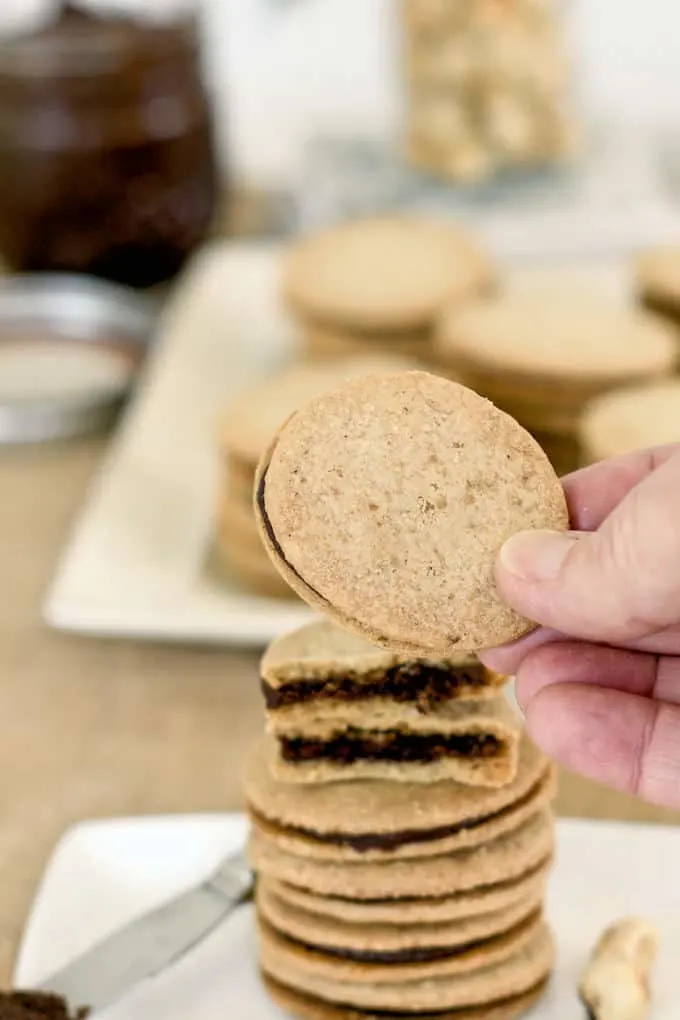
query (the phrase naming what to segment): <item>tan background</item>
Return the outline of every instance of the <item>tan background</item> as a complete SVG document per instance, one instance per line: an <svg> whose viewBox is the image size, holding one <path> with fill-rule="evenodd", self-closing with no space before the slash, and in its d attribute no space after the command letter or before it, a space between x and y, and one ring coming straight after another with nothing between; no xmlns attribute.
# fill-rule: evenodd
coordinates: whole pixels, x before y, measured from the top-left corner
<svg viewBox="0 0 680 1020"><path fill-rule="evenodd" d="M0 982L9 983L12 963L36 883L51 850L66 826L88 817L155 812L234 809L241 804L239 773L246 747L262 725L255 655L233 651L162 647L122 641L108 642L51 633L40 623L41 602L64 541L104 449L103 440L0 451L0 845ZM680 819L569 776L562 776L558 809L572 815L673 820Z"/></svg>

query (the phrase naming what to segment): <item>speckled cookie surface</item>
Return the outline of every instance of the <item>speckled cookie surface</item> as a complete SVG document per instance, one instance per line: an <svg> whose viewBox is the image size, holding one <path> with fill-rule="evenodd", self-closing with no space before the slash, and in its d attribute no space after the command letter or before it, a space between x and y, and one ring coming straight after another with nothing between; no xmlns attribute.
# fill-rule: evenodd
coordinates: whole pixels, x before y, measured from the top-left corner
<svg viewBox="0 0 680 1020"><path fill-rule="evenodd" d="M433 659L405 659L393 651L376 645L326 619L320 619L293 631L273 641L263 655L260 666L262 679L277 690L288 684L310 681L329 681L328 688L333 689L332 680L353 677L360 685L370 685L374 679L381 679L386 672L399 666L404 675L412 673L419 667L433 666L454 671L457 678L456 694L462 698L478 700L495 696L507 678L487 669L473 653L454 652L448 657Z"/></svg>
<svg viewBox="0 0 680 1020"><path fill-rule="evenodd" d="M318 860L341 861L381 861L434 856L482 845L516 829L541 808L547 806L554 798L556 786L555 770L549 767L527 794L511 805L487 817L464 823L427 831L410 829L394 833L374 833L363 836L336 836L334 840L322 839L315 835L270 821L255 812L257 823L278 846L294 855Z"/></svg>
<svg viewBox="0 0 680 1020"><path fill-rule="evenodd" d="M478 917L542 899L553 861L549 856L544 862L511 880L457 893L447 896L373 900L359 900L316 893L268 876L260 876L258 881L267 883L279 898L292 905L298 906L323 918L331 918L345 923L368 924L396 926L429 925Z"/></svg>
<svg viewBox="0 0 680 1020"><path fill-rule="evenodd" d="M513 904L502 910L459 920L429 924L394 925L388 924L360 924L321 915L292 904L272 890L265 879L257 884L257 907L260 914L276 931L312 946L373 952L396 953L410 950L449 949L468 945L507 932L537 912L542 901L538 892L524 901Z"/></svg>
<svg viewBox="0 0 680 1020"><path fill-rule="evenodd" d="M263 982L270 996L286 1013L304 1020L405 1020L409 1017L416 1017L420 1020L512 1020L525 1014L544 992L544 982L531 991L482 1006L424 1014L420 1009L417 1013L409 1013L381 1010L378 1014L356 1009L350 1006L334 1005L317 997L305 995L263 974Z"/></svg>
<svg viewBox="0 0 680 1020"><path fill-rule="evenodd" d="M483 846L444 855L419 859L416 867L411 859L382 862L343 862L321 861L300 857L282 850L269 835L254 822L249 845L250 859L256 871L321 894L367 900L412 897L438 897L512 880L543 863L552 854L554 842L554 824L550 811L544 810L529 819L518 828Z"/></svg>
<svg viewBox="0 0 680 1020"><path fill-rule="evenodd" d="M413 366L409 359L385 353L358 355L327 364L295 364L253 383L240 393L222 415L219 434L220 445L230 458L243 465L255 466L279 427L290 415L316 397L336 387L344 380L354 379L380 372L399 371Z"/></svg>
<svg viewBox="0 0 680 1020"><path fill-rule="evenodd" d="M326 978L332 981L368 984L385 981L395 984L454 976L464 977L477 970L499 964L515 955L533 940L542 926L542 914L538 911L506 932L470 944L451 947L430 947L430 952L420 953L416 950L396 951L382 954L376 951L374 960L363 958L374 953L370 950L318 948L280 934L260 914L259 923L261 944L266 942L269 951L289 960L292 969L303 969L314 974L315 979ZM420 956L432 956L428 960Z"/></svg>
<svg viewBox="0 0 680 1020"><path fill-rule="evenodd" d="M517 774L512 782L502 788L475 788L448 781L429 785L364 781L359 789L351 782L306 787L278 781L272 775L271 765L277 751L272 738L263 739L254 746L245 768L244 785L247 802L261 818L319 842L363 846L365 851L384 847L384 838L390 836L392 844L413 845L413 853L419 857L418 844L425 843L445 830L459 829L461 843L470 838L475 844L474 830L475 824L499 818L500 814L539 794L540 785L552 772L552 767L542 753L524 735L520 743Z"/></svg>
<svg viewBox="0 0 680 1020"><path fill-rule="evenodd" d="M672 328L646 312L625 307L587 291L560 288L544 294L509 294L453 311L442 320L436 347L444 360L452 359L454 365L460 362L550 380L622 380L649 377L669 372L676 362L676 344Z"/></svg>
<svg viewBox="0 0 680 1020"><path fill-rule="evenodd" d="M429 325L446 302L456 301L489 288L496 277L492 265L475 240L463 232L442 224L404 216L397 216L358 221L311 235L298 242L289 252L284 269L282 287L284 298L293 310L319 323L354 330L418 329Z"/></svg>
<svg viewBox="0 0 680 1020"><path fill-rule="evenodd" d="M450 975L418 981L368 983L334 980L324 974L317 974L308 961L296 959L294 954L283 951L279 942L266 937L261 940L261 965L264 972L271 977L324 1000L370 1010L395 1010L419 1014L430 1011L481 1006L505 998L531 991L547 978L554 961L554 950L551 936L546 926L541 925L527 944L519 951L497 964L479 968L467 974Z"/></svg>
<svg viewBox="0 0 680 1020"><path fill-rule="evenodd" d="M621 390L603 397L592 403L587 409L580 424L580 438L589 460L598 460L616 456L640 449L680 442L680 379L671 379L646 386Z"/></svg>
<svg viewBox="0 0 680 1020"><path fill-rule="evenodd" d="M308 603L372 642L412 655L445 655L459 649L474 650L511 641L533 628L501 600L494 583L494 564L503 542L515 532L529 528L566 529L568 517L562 486L541 447L515 421L466 387L423 372L406 372L356 380L315 401L289 419L258 466L257 509L263 540L280 572Z"/></svg>

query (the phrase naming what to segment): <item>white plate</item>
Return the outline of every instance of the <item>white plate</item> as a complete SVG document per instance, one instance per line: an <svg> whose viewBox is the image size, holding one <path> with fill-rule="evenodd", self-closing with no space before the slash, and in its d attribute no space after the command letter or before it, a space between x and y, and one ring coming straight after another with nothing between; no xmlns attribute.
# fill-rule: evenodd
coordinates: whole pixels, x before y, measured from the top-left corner
<svg viewBox="0 0 680 1020"><path fill-rule="evenodd" d="M94 634L181 641L262 645L310 618L310 611L298 603L253 597L235 584L216 582L206 568L219 472L215 423L232 396L252 377L263 374L294 353L291 329L277 302L278 250L268 248L219 244L199 257L164 317L155 354L137 397L113 445L68 546L45 607L46 619L55 627ZM515 288L539 287L575 277L620 301L626 292L626 274L618 265L597 263L586 266L514 271L508 281Z"/></svg>
<svg viewBox="0 0 680 1020"><path fill-rule="evenodd" d="M269 248L218 245L199 256L163 318L152 363L87 501L46 602L45 617L54 627L99 635L260 646L309 619L310 611L297 602L255 597L234 584L215 580L207 568L219 465L216 437L219 417L232 396L253 377L271 370L292 352L290 328L276 302L277 253Z"/></svg>
<svg viewBox="0 0 680 1020"><path fill-rule="evenodd" d="M123 923L175 893L198 882L228 852L242 843L246 826L242 817L234 815L121 820L87 823L72 830L58 847L41 884L20 952L14 978L15 987L30 987ZM654 978L654 1020L676 1020L680 1014L680 985L677 974L677 947L680 943L680 882L675 880L680 852L680 829L561 819L558 824L558 861L550 883L547 911L557 935L559 958L557 971L547 995L531 1014L532 1020L573 1020L583 1015L576 999L576 983L588 951L602 929L618 917L633 913L644 915L660 926L661 951ZM257 1020L278 1020L282 1015L267 999L258 981L252 908L244 907L182 963L137 990L105 1013L112 1020L212 1020L219 1016Z"/></svg>

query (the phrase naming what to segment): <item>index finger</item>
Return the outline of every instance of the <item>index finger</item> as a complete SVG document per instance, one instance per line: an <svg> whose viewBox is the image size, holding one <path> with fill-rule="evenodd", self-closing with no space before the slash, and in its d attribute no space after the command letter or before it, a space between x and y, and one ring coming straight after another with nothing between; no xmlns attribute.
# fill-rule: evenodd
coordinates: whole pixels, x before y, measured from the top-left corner
<svg viewBox="0 0 680 1020"><path fill-rule="evenodd" d="M601 462L575 472L565 477L563 483L573 529L580 531L595 531L629 492L649 475L680 451L680 443L677 443L634 452Z"/></svg>

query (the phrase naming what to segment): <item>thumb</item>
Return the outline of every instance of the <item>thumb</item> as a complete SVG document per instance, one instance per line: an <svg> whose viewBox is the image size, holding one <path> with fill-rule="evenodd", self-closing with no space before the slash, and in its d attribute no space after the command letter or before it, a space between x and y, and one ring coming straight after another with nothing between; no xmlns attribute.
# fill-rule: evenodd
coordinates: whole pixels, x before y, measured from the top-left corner
<svg viewBox="0 0 680 1020"><path fill-rule="evenodd" d="M518 612L535 622L568 635L599 643L623 644L644 638L680 622L680 462L675 459L657 470L629 492L596 532L522 532L507 541L501 551L497 568L497 584L502 595Z"/></svg>

